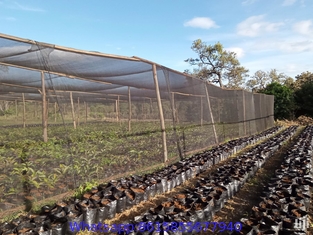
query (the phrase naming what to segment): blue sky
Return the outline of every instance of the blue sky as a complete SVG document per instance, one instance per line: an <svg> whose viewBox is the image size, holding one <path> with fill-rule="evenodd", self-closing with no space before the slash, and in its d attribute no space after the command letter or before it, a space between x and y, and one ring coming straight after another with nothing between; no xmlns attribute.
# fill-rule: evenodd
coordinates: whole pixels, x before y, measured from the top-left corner
<svg viewBox="0 0 313 235"><path fill-rule="evenodd" d="M236 52L241 64L250 70L249 74L253 75L254 71L275 69L292 77L305 71L313 71L313 0L307 0L191 0L101 0L80 1L68 0L64 1L58 0L23 0L0 0L0 33L73 48L127 56L138 56L179 71L192 68L184 60L190 57L197 57L190 47L193 41L199 38L209 44L222 43L226 49Z"/></svg>

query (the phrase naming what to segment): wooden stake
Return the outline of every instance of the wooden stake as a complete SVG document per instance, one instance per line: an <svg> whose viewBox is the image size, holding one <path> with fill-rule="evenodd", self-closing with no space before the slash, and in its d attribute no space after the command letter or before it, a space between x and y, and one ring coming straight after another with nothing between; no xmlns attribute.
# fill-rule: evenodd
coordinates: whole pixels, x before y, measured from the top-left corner
<svg viewBox="0 0 313 235"><path fill-rule="evenodd" d="M117 99L117 108L116 106L117 114L117 120L119 123L120 119L120 97L118 94Z"/></svg>
<svg viewBox="0 0 313 235"><path fill-rule="evenodd" d="M245 97L244 90L242 90L243 105L243 116L244 130L244 135L246 135L246 121L245 106Z"/></svg>
<svg viewBox="0 0 313 235"><path fill-rule="evenodd" d="M128 96L129 110L128 126L128 131L131 131L131 118L132 114L131 103L131 96L130 87L128 87Z"/></svg>
<svg viewBox="0 0 313 235"><path fill-rule="evenodd" d="M87 104L88 103L84 102L85 106L85 124L87 123L87 119L88 113L87 108Z"/></svg>
<svg viewBox="0 0 313 235"><path fill-rule="evenodd" d="M72 117L74 129L76 129L75 115L74 106L72 94L72 91L70 91L70 99L71 103Z"/></svg>
<svg viewBox="0 0 313 235"><path fill-rule="evenodd" d="M160 120L162 135L162 140L163 152L164 162L165 164L168 160L168 156L166 139L166 135L164 118L162 105L161 100L159 87L157 75L156 66L155 64L152 65L153 71L153 75L156 92L158 106L159 112Z"/></svg>
<svg viewBox="0 0 313 235"><path fill-rule="evenodd" d="M118 121L118 102L119 101L115 100L115 107L116 117L116 121Z"/></svg>
<svg viewBox="0 0 313 235"><path fill-rule="evenodd" d="M45 81L44 72L41 72L42 89L42 119L43 135L43 141L46 142L48 141L47 130L47 125L46 108L46 96L45 85Z"/></svg>
<svg viewBox="0 0 313 235"><path fill-rule="evenodd" d="M79 126L79 117L80 107L80 103L79 98L78 96L77 102L78 106L77 115L77 126Z"/></svg>
<svg viewBox="0 0 313 235"><path fill-rule="evenodd" d="M200 99L200 125L203 126L203 102L202 97L200 97L201 101Z"/></svg>
<svg viewBox="0 0 313 235"><path fill-rule="evenodd" d="M57 109L57 104L55 101L54 108L54 112L55 124L57 120L57 115L56 117L57 113L56 111Z"/></svg>
<svg viewBox="0 0 313 235"><path fill-rule="evenodd" d="M46 116L48 120L49 116L49 97L47 100L47 109L46 112L47 110Z"/></svg>
<svg viewBox="0 0 313 235"><path fill-rule="evenodd" d="M16 119L18 117L18 113L17 104L17 100L15 100L15 104L16 114Z"/></svg>
<svg viewBox="0 0 313 235"><path fill-rule="evenodd" d="M27 127L26 126L25 119L25 114L26 110L25 105L25 98L24 93L22 93L23 103L23 128Z"/></svg>
<svg viewBox="0 0 313 235"><path fill-rule="evenodd" d="M205 82L204 86L205 84L206 98L207 96L208 107L210 115L212 122L213 130L216 144L218 144L218 138L217 136L214 122L213 113L212 113L210 101L207 87L207 85Z"/></svg>

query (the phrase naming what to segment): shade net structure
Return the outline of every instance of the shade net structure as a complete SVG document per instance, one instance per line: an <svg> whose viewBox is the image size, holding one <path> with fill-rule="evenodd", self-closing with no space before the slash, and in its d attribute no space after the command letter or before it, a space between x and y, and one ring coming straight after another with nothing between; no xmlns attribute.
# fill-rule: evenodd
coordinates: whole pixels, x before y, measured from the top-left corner
<svg viewBox="0 0 313 235"><path fill-rule="evenodd" d="M185 74L137 57L125 57L73 49L0 34L0 106L1 110L0 123L0 159L3 163L0 167L0 210L6 210L26 203L26 207L31 207L33 202L66 192L84 183L95 181L105 181L108 177L117 176L122 173L134 174L140 169L185 157L192 152L200 150L229 139L260 132L274 125L273 110L274 100L273 96L252 93L241 90L229 90L220 88Z"/></svg>

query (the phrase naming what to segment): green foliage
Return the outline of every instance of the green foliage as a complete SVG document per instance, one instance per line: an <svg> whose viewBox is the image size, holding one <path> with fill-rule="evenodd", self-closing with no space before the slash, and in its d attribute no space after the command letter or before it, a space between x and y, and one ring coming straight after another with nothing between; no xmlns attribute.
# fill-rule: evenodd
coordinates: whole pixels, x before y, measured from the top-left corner
<svg viewBox="0 0 313 235"><path fill-rule="evenodd" d="M74 197L79 198L81 198L83 194L91 190L92 188L97 186L98 184L99 186L99 182L95 181L90 181L92 182L87 182L81 185L76 189L74 193Z"/></svg>
<svg viewBox="0 0 313 235"><path fill-rule="evenodd" d="M246 86L248 90L255 91L259 91L266 88L266 86L270 84L275 82L281 84L288 85L289 87L293 83L293 79L283 73L278 73L277 69L271 69L271 70L267 72L260 70L256 71L252 77L246 82Z"/></svg>
<svg viewBox="0 0 313 235"><path fill-rule="evenodd" d="M208 45L199 39L193 42L191 49L198 54L198 59L190 58L184 61L191 65L195 65L198 67L194 69L193 74L200 79L209 81L211 83L218 83L223 88L223 80L227 80L227 87L234 88L239 88L244 82L244 78L247 76L248 70L241 66L237 58L236 57L236 53L224 50L223 45L219 42L213 45ZM185 73L190 74L189 70L185 70Z"/></svg>
<svg viewBox="0 0 313 235"><path fill-rule="evenodd" d="M288 87L285 85L280 84L276 82L273 82L268 85L267 85L265 89L261 90L261 94L262 93L270 95L274 95L274 115L275 119L288 119L292 118L295 104L294 103L293 91Z"/></svg>
<svg viewBox="0 0 313 235"><path fill-rule="evenodd" d="M296 76L296 80L293 85L293 88L296 90L301 89L302 85L308 82L313 82L313 73L312 73L308 71L302 73L301 74Z"/></svg>
<svg viewBox="0 0 313 235"><path fill-rule="evenodd" d="M300 88L295 91L295 98L297 105L296 116L306 115L307 116L313 117L313 79L312 81L308 81L303 83Z"/></svg>

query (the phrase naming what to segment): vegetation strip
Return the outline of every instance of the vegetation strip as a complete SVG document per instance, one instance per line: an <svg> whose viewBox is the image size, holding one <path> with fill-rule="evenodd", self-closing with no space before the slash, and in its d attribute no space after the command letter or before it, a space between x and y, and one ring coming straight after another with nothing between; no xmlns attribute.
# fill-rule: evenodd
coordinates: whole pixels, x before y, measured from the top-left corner
<svg viewBox="0 0 313 235"><path fill-rule="evenodd" d="M244 140L246 141L250 139L253 143L254 141L252 137L247 137L240 140ZM280 128L271 128L273 129L271 130L266 131L262 134L266 133L270 133L272 130L272 132L276 129L276 130ZM218 155L218 160L216 161L218 161L223 158L222 153L219 157ZM200 168L201 167L195 167L195 171L197 172ZM260 137L263 135L259 134L254 136L254 137L258 136ZM25 217L22 219L26 220L24 219L29 218L30 214L28 217ZM234 144L234 141L231 141L233 142L229 142L232 144ZM62 207L59 203L58 206L58 207ZM225 157L227 154L224 155L224 156ZM35 215L32 216L35 217ZM44 208L43 210L45 210Z"/></svg>

